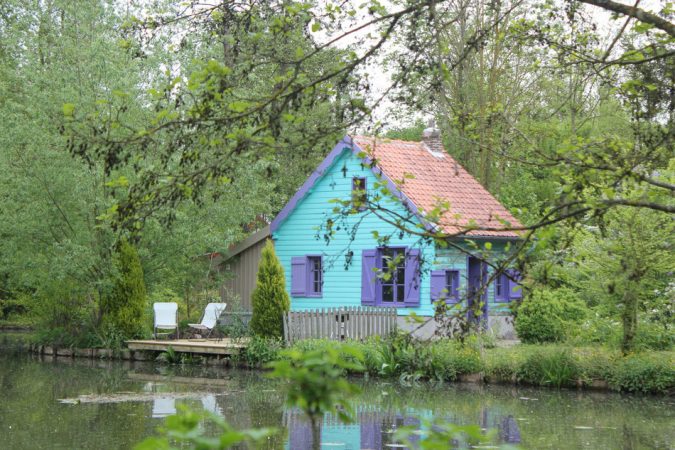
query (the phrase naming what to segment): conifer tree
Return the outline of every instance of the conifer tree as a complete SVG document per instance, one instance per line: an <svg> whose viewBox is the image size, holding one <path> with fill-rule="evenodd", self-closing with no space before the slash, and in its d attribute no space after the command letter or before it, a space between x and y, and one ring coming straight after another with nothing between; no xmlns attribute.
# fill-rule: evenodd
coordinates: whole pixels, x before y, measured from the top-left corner
<svg viewBox="0 0 675 450"><path fill-rule="evenodd" d="M252 294L252 306L253 312L250 327L256 335L268 337L282 337L283 331L282 315L290 309L290 300L285 285L285 278L283 268L275 253L272 241L268 240L263 250L257 276L256 286Z"/></svg>
<svg viewBox="0 0 675 450"><path fill-rule="evenodd" d="M102 317L104 326L111 326L123 334L125 338L141 337L144 333L147 297L143 271L138 253L135 247L124 239L119 245L115 254L114 259L117 272L111 294L104 299L101 306Z"/></svg>

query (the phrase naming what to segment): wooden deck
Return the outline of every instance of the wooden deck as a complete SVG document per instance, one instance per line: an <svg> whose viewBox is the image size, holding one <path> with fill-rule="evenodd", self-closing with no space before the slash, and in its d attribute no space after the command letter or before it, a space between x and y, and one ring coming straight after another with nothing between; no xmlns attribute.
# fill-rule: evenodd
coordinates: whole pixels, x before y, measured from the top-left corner
<svg viewBox="0 0 675 450"><path fill-rule="evenodd" d="M224 339L188 339L166 340L134 340L126 341L128 348L133 351L166 351L170 346L175 352L186 353L220 355L229 355L238 354L242 348L246 348L246 341L239 340L236 342L226 338Z"/></svg>

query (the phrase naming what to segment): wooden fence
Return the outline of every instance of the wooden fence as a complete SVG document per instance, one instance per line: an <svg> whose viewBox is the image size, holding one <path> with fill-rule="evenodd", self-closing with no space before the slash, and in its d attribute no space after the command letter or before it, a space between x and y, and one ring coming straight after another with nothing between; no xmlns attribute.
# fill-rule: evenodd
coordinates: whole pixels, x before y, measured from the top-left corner
<svg viewBox="0 0 675 450"><path fill-rule="evenodd" d="M304 339L321 338L336 340L354 339L359 340L374 335L387 335L395 330L397 317L396 308L384 307L342 307L340 308L330 308L302 311L290 311L283 316L284 330L284 339L289 343Z"/></svg>

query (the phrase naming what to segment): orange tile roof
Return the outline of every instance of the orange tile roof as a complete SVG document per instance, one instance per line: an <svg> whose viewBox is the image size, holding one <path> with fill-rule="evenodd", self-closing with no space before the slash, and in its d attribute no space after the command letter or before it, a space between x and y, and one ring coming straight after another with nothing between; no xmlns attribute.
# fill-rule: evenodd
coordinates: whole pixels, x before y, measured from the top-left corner
<svg viewBox="0 0 675 450"><path fill-rule="evenodd" d="M480 228L503 228L507 226L504 221L512 227L521 227L520 222L511 215L508 210L471 175L447 153L433 152L422 142L416 142L361 136L352 136L353 140L359 148L375 161L377 166L414 204L422 213L431 211L445 201L449 202L449 209L445 211L437 222L444 232L451 234L459 233L472 221ZM518 238L519 233L512 231L472 230L465 234L471 236ZM409 174L414 178L405 178Z"/></svg>

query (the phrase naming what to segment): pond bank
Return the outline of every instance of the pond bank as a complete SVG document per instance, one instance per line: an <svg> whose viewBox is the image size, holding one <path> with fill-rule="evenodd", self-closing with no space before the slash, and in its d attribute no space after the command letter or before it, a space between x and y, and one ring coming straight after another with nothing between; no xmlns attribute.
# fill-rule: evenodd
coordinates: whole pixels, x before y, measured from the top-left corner
<svg viewBox="0 0 675 450"><path fill-rule="evenodd" d="M638 353L624 357L617 351L600 347L590 348L559 345L518 345L507 348L493 348L481 350L474 345L460 345L454 341L439 341L420 343L387 339L374 339L364 342L352 342L346 343L323 340L300 341L291 347L301 350L328 348L339 348L344 345L355 347L364 355L364 372L367 377L379 379L395 379L405 384L423 380L483 384L517 385L594 390L603 390L672 396L675 392L675 351L655 351ZM281 346L280 342L254 338L238 354L216 355L177 352L171 349L161 353L142 350L81 349L61 348L23 343L22 350L50 358L118 359L128 361L155 361L159 358L168 364L199 365L229 368L260 369L268 362L280 357Z"/></svg>

